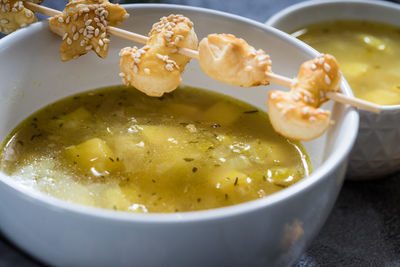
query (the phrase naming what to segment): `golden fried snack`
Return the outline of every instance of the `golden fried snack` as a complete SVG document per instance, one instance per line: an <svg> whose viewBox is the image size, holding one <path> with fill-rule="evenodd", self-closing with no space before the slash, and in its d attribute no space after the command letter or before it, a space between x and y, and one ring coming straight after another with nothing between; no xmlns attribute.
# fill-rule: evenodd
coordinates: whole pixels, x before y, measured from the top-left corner
<svg viewBox="0 0 400 267"><path fill-rule="evenodd" d="M326 92L335 92L339 90L341 76L338 64L335 58L330 55L321 55L315 59L307 61L301 66L297 79L290 92L285 92L274 90L269 92L268 97L268 107L269 117L272 125L277 132L288 138L307 141L317 138L325 132L331 123L330 118L330 112L319 108L323 103L327 101Z"/></svg>
<svg viewBox="0 0 400 267"><path fill-rule="evenodd" d="M61 14L53 17L49 21L50 29L55 33L63 37L63 42L60 49L61 53L61 60L66 61L77 58L82 55L86 54L90 50L94 50L99 57L103 58L107 57L110 40L107 31L107 26L116 26L129 16L125 9L117 4L112 4L107 0L70 0Z"/></svg>
<svg viewBox="0 0 400 267"><path fill-rule="evenodd" d="M193 23L187 18L181 15L169 15L171 16L161 18L160 22L154 24L149 34L149 39L144 47L140 49L136 47L127 47L122 49L120 53L120 75L127 86L131 85L148 95L158 97L177 88L181 82L181 75L184 71L186 64L190 61L189 57L182 55L178 53L178 47L184 48L197 49L198 40L193 28Z"/></svg>
<svg viewBox="0 0 400 267"><path fill-rule="evenodd" d="M304 99L306 103L315 107L320 107L325 102L329 100L325 97L327 92L338 92L341 79L341 75L339 69L339 64L333 56L328 54L323 54L312 60L307 61L302 64L296 82L293 87Z"/></svg>
<svg viewBox="0 0 400 267"><path fill-rule="evenodd" d="M225 83L244 87L248 87L269 84L266 74L266 72L271 72L271 61L268 55L261 49L257 50L251 46L244 40L236 37L230 34L210 34L199 43L199 60L201 68L206 74L215 79Z"/></svg>
<svg viewBox="0 0 400 267"><path fill-rule="evenodd" d="M19 29L27 26L37 21L37 19L33 12L24 6L23 1L17 0L0 0L0 32L5 33L3 34L8 34ZM44 1L40 0L27 0L27 1L39 4Z"/></svg>

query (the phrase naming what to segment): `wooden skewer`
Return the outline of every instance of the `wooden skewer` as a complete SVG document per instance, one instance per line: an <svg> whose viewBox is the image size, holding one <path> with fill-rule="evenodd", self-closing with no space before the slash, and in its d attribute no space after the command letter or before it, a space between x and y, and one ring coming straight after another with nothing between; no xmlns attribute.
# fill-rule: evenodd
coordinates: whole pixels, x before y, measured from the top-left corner
<svg viewBox="0 0 400 267"><path fill-rule="evenodd" d="M132 41L137 42L142 44L146 44L149 38L146 36L135 33L118 28L117 27L107 26L107 29L110 34ZM31 10L35 12L43 14L49 16L54 16L58 15L63 12L43 6L30 2L24 2L24 5ZM198 51L193 50L185 48L179 48L178 51L181 54L192 58L199 59Z"/></svg>
<svg viewBox="0 0 400 267"><path fill-rule="evenodd" d="M354 107L364 110L379 114L381 111L381 106L377 104L364 100L358 98L350 97L341 93L330 92L326 92L326 96L330 99L340 103L347 104ZM292 79L273 73L266 73L269 81L289 87L292 87L295 81Z"/></svg>
<svg viewBox="0 0 400 267"><path fill-rule="evenodd" d="M36 4L32 2L24 1L24 5L29 9L35 12L43 14L52 17L60 14L63 13L57 10L53 9L43 6Z"/></svg>
<svg viewBox="0 0 400 267"><path fill-rule="evenodd" d="M334 101L339 102L343 104L347 104L354 107L376 113L381 113L381 107L377 104L356 98L347 96L343 94L339 93L328 92L327 97ZM118 28L117 27L107 26L107 29L110 34L129 40L139 43L143 44L147 44L148 37L135 33ZM25 6L35 12L43 14L49 16L53 16L61 14L62 12L43 6L30 2L24 2ZM294 83L293 79L288 78L274 73L267 73L268 80L272 82L286 86L291 87ZM181 54L192 58L199 59L198 51L185 48L178 48L178 52Z"/></svg>
<svg viewBox="0 0 400 267"><path fill-rule="evenodd" d="M107 28L109 33L116 36L129 40L143 44L147 44L148 37L135 33L118 28L109 26ZM192 58L199 59L199 56L198 51L186 48L178 48L178 53Z"/></svg>

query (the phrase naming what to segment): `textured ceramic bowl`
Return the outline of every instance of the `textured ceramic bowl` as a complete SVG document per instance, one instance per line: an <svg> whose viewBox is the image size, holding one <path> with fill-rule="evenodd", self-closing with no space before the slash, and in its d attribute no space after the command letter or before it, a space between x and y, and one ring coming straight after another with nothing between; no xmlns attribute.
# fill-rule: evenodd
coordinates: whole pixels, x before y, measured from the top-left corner
<svg viewBox="0 0 400 267"><path fill-rule="evenodd" d="M400 105L394 105L390 106L382 106L382 113L378 114L362 111L360 111L360 123L359 134L354 147L350 155L350 160L347 175L349 179L367 179L380 178L392 173L400 170ZM283 10L271 17L265 24L287 32L292 32L302 27L316 23L331 20L361 20L385 23L392 25L400 26L400 5L382 1L332 0L313 0L294 5Z"/></svg>
<svg viewBox="0 0 400 267"><path fill-rule="evenodd" d="M0 229L15 244L38 259L51 265L66 266L273 266L290 265L302 253L326 220L341 187L346 167L346 158L355 140L358 126L358 115L356 110L337 104L326 107L333 111L333 118L336 122L323 137L305 144L314 168L313 174L292 186L268 197L229 207L204 211L172 214L133 214L87 207L62 201L25 188L0 172ZM4 139L17 124L37 109L66 96L98 87L120 84L118 61L119 49L133 43L113 37L108 59L101 59L91 53L75 60L64 63L59 60L60 38L51 33L46 22L41 22L19 31L0 40L0 140ZM302 62L316 56L316 52L301 42L277 30L241 17L204 9L166 5L128 5L127 10L132 16L121 26L143 34L148 32L152 24L169 13L180 13L192 18L199 39L213 32L233 33L248 40L254 45L270 52L276 71L293 77ZM211 79L202 73L197 62L193 61L187 67L183 79L184 83L222 93L241 99L265 110L268 88L264 87L246 89L226 85ZM344 81L341 88L347 95L352 91Z"/></svg>

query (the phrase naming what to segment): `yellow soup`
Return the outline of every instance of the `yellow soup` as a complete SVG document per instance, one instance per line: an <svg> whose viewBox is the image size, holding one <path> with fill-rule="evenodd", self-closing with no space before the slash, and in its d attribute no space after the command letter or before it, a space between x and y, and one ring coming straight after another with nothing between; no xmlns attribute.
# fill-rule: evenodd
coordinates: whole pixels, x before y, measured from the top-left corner
<svg viewBox="0 0 400 267"><path fill-rule="evenodd" d="M311 25L297 31L292 34L321 52L332 54L338 59L342 72L349 83L356 97L360 98L383 105L396 105L400 103L400 28L373 22L355 21L335 21Z"/></svg>
<svg viewBox="0 0 400 267"><path fill-rule="evenodd" d="M230 205L263 197L278 191L296 182L309 174L310 164L303 148L299 143L286 139L273 131L266 114L245 103L218 94L191 88L180 89L161 98L150 98L136 90L123 87L113 87L84 93L54 103L37 112L20 124L3 144L0 160L1 169L21 183L34 189L65 200L97 207L135 212L172 212L208 209Z"/></svg>

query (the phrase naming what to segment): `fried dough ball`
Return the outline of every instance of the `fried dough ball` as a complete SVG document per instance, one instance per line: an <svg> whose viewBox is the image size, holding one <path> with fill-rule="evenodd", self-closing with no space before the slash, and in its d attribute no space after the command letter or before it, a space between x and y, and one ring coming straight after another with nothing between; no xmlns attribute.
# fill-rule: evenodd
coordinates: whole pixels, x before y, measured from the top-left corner
<svg viewBox="0 0 400 267"><path fill-rule="evenodd" d="M217 80L228 84L247 87L269 84L267 77L264 73L271 72L271 61L268 55L261 49L257 50L251 46L244 40L236 37L230 34L210 34L199 43L199 60L201 68L207 75Z"/></svg>
<svg viewBox="0 0 400 267"><path fill-rule="evenodd" d="M286 92L275 90L268 92L268 112L271 123L275 131L286 137L293 139L306 141L314 139L323 134L328 128L330 124L330 112L306 104L301 98L297 99L294 92Z"/></svg>
<svg viewBox="0 0 400 267"><path fill-rule="evenodd" d="M27 26L37 21L37 19L32 11L25 7L23 1L19 0L0 0L0 32L7 34L11 33L19 29ZM38 4L44 1L40 0L26 0Z"/></svg>
<svg viewBox="0 0 400 267"><path fill-rule="evenodd" d="M49 21L50 29L64 39L60 49L61 53L61 60L66 61L77 58L93 49L97 55L102 58L107 57L110 40L107 31L107 26L116 26L129 16L125 9L117 4L112 4L107 0L69 0L62 14L52 17Z"/></svg>
<svg viewBox="0 0 400 267"><path fill-rule="evenodd" d="M306 141L314 139L322 135L328 128L331 123L330 118L330 112L319 108L327 99L325 96L326 92L335 92L339 90L341 76L338 64L335 58L330 55L321 55L315 59L307 61L302 64L296 82L289 93L275 90L269 92L268 97L268 109L270 121L275 131L286 137L293 139Z"/></svg>
<svg viewBox="0 0 400 267"><path fill-rule="evenodd" d="M160 22L154 24L149 34L149 39L146 45L142 49L127 47L122 49L120 53L120 64L121 76L125 85L131 85L150 96L159 97L168 92L175 90L181 82L181 75L184 71L186 64L190 61L189 57L182 55L178 53L178 47L193 49L197 49L198 40L193 28L193 23L187 18L181 15L169 15L171 16L161 18Z"/></svg>
<svg viewBox="0 0 400 267"><path fill-rule="evenodd" d="M338 92L341 80L341 75L339 69L339 65L334 56L327 54L323 54L312 60L307 61L302 64L296 82L292 88L298 91L303 97L306 102L314 107L320 107L325 102L329 100L325 97L327 92Z"/></svg>

